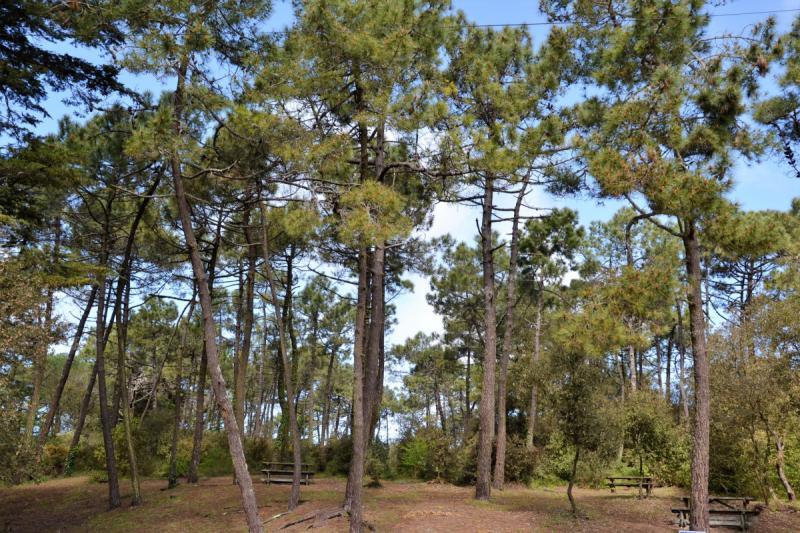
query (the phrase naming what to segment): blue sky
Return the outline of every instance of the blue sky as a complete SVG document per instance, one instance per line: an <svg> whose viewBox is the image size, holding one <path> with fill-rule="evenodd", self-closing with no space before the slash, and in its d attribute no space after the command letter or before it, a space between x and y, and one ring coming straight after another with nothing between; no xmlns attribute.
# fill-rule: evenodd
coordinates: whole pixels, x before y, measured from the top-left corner
<svg viewBox="0 0 800 533"><path fill-rule="evenodd" d="M800 180L793 178L787 166L778 156L758 162L739 162L735 171L735 186L730 195L731 199L738 202L746 209L788 209L792 198L800 195ZM726 2L718 7L711 1L708 12L719 15L712 18L709 34L741 34L751 25L765 18L765 14L737 15L744 12L794 10L800 9L800 0L742 0ZM427 280L419 276L411 276L415 290L396 299L398 325L389 338L389 343L397 343L419 331L439 331L442 322L425 301L425 294L429 289ZM454 8L463 10L470 19L480 24L512 24L543 21L544 17L539 13L537 0L453 0ZM434 213L434 223L427 235L431 237L449 233L461 240L470 241L474 238L477 213L474 209L447 205L438 207ZM582 223L587 226L591 221L608 219L621 205L618 201L601 204L591 199L556 199L537 192L533 203L542 207L569 206L578 211ZM82 115L62 104L60 95L52 94L44 104L51 117L43 121L37 129L40 134L55 131L57 118L69 114L77 120L83 120ZM165 85L155 78L124 73L122 79L128 86L139 91L149 91L158 94ZM278 1L275 5L274 13L268 24L271 29L280 29L291 23L292 11L290 2ZM787 30L798 12L775 13L779 31ZM541 42L548 31L547 26L535 26L530 29L535 42ZM86 58L94 59L89 53Z"/></svg>

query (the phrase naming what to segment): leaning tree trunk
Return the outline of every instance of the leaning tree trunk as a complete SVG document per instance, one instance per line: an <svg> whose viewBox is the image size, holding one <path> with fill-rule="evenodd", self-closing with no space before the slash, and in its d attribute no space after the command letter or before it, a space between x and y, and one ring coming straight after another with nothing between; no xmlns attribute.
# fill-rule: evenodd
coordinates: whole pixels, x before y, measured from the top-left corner
<svg viewBox="0 0 800 533"><path fill-rule="evenodd" d="M96 361L92 368L88 384L82 400L78 418L74 428L71 442L64 465L62 474L69 475L72 473L72 468L87 414L89 409L97 374L97 368Z"/></svg>
<svg viewBox="0 0 800 533"><path fill-rule="evenodd" d="M691 526L693 530L704 531L708 530L709 524L708 490L709 470L710 402L709 365L706 348L705 323L701 290L702 275L700 265L700 252L699 241L694 221L688 221L686 231L683 238L687 276L689 286L688 297L692 350L694 362L695 396L695 410L693 440L693 450L691 470Z"/></svg>
<svg viewBox="0 0 800 533"><path fill-rule="evenodd" d="M23 442L25 446L33 444L33 431L39 407L41 393L43 386L49 348L49 338L51 333L54 301L54 290L48 286L44 315L44 324L45 338L35 352L33 370L33 388L28 410L28 414L26 422L26 437ZM54 267L59 260L61 240L61 222L58 218L55 222L56 226L54 245L51 257L51 261ZM49 429L44 432L40 426L40 435L35 446L37 455L42 433L46 439Z"/></svg>
<svg viewBox="0 0 800 533"><path fill-rule="evenodd" d="M777 474L782 484L787 495L788 500L792 502L796 500L796 496L792 486L784 470L785 461L784 444L783 438L775 436L774 440L776 449L776 454L775 465Z"/></svg>
<svg viewBox="0 0 800 533"><path fill-rule="evenodd" d="M251 478L249 474L239 431L227 393L227 389L220 365L216 341L216 330L214 322L212 301L208 281L208 277L204 269L191 221L190 213L177 155L173 155L171 163L176 198L182 227L189 253L202 311L204 336L206 345L206 353L215 397L224 421L230 451L242 499L243 506L250 532L263 532L263 527L260 517ZM179 90L175 92L176 109L181 110L182 85L183 75L179 80ZM180 124L177 128L180 134ZM176 111L178 117L181 113Z"/></svg>
<svg viewBox="0 0 800 533"><path fill-rule="evenodd" d="M93 307L95 298L97 293L97 287L93 286L90 293L82 315L77 325L76 331L65 362L63 367L61 376L55 390L48 409L47 415L40 431L38 438L38 446L40 450L46 440L51 429L55 415L58 411L65 386L71 371L72 364L77 353L86 323Z"/></svg>
<svg viewBox="0 0 800 533"><path fill-rule="evenodd" d="M492 228L493 202L493 191L494 181L491 176L486 176L482 212L481 237L482 267L484 302L484 325L485 329L484 340L484 371L479 412L479 436L477 466L477 474L475 498L481 500L489 499L491 492L492 445L494 436L495 416L495 378L496 356L496 297L493 255Z"/></svg>
<svg viewBox="0 0 800 533"><path fill-rule="evenodd" d="M170 162L179 216L198 292L203 321L203 327L207 358L216 400L225 423L229 447L241 495L243 507L250 532L262 533L263 528L250 475L247 466L239 430L227 392L226 384L221 370L216 340L216 331L213 314L213 306L207 273L204 268L191 220L190 210L181 172L181 166L177 153L172 153ZM173 96L175 116L174 127L176 138L183 137L183 127L182 122L184 89L189 60L188 56L184 55L179 66L177 86Z"/></svg>
<svg viewBox="0 0 800 533"><path fill-rule="evenodd" d="M516 306L516 294L517 266L519 245L518 240L520 211L527 187L526 180L518 194L513 214L510 248L509 268L507 282L507 295L505 321L505 326L500 363L500 371L498 377L497 420L497 440L494 470L493 487L500 490L504 489L505 460L506 456L507 378L511 347L514 331L514 310Z"/></svg>

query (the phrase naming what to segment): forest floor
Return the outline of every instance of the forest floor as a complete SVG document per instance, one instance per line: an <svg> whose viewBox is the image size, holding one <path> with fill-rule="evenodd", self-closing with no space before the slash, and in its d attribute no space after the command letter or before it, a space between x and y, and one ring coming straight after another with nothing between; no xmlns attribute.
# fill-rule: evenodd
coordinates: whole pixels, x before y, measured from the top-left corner
<svg viewBox="0 0 800 533"><path fill-rule="evenodd" d="M384 482L383 488L365 488L365 519L376 531L407 532L572 532L675 532L670 507L680 504L679 490L667 488L655 489L653 497L645 500L637 500L635 491L612 494L607 490L575 489L576 499L585 517L576 519L571 516L564 488L545 488L533 489L517 486L494 492L491 503L473 501L473 488L414 482ZM193 533L246 531L244 516L239 504L239 491L228 476L205 479L195 486L183 484L172 490L164 490L165 480L145 480L142 485L144 504L132 509L128 504L130 487L126 479L121 484L125 504L112 512L106 512L107 486L83 476L0 489L0 532L189 532ZM341 502L345 484L344 479L322 478L301 490L302 504L293 512L271 519L284 511L289 487L272 485L268 487L254 478L260 510L268 531L277 531L287 524L329 509L334 509ZM754 531L764 533L800 531L800 512L789 510L776 511L764 510ZM347 531L346 517L339 517L320 522L314 530L322 532ZM282 530L298 531L307 529L315 520L309 520Z"/></svg>

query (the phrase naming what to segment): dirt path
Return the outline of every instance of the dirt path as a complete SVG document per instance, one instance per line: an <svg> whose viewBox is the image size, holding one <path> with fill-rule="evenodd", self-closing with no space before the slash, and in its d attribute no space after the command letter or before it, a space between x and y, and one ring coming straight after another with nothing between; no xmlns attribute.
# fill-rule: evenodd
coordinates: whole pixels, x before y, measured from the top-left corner
<svg viewBox="0 0 800 533"><path fill-rule="evenodd" d="M563 489L529 489L517 486L495 494L491 502L474 502L471 488L437 484L386 482L384 488L366 489L366 520L379 531L409 533L438 532L615 532L619 531L654 532L675 532L676 528L671 522L670 507L678 502L678 492L670 489L656 489L654 496L646 500L636 500L634 493L613 495L606 491L578 489L575 496L586 519L572 519ZM125 506L107 513L105 505L107 487L82 476L0 490L0 531L7 532L180 532L201 533L246 531L244 516L240 509L238 491L229 477L205 479L197 486L181 485L172 491L162 490L167 483L163 480L148 480L143 483L144 505L134 508L128 506L128 485L122 484ZM302 490L303 503L295 512L267 522L267 531L276 531L286 524L319 511L336 508L342 497L345 481L338 479L320 479ZM257 482L257 496L264 521L283 512L289 489L285 486L266 486ZM754 531L758 533L800 531L800 513L765 511ZM326 521L314 530L321 532L347 531L346 517ZM306 530L309 521L282 531Z"/></svg>

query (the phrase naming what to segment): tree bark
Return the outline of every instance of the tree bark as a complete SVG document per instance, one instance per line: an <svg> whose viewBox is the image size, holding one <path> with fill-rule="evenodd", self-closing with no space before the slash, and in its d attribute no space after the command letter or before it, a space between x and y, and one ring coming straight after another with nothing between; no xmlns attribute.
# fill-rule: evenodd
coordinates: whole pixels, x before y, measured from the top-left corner
<svg viewBox="0 0 800 533"><path fill-rule="evenodd" d="M495 400L496 334L496 297L492 234L493 196L494 179L488 175L485 180L482 212L481 235L482 270L484 301L484 346L485 350L483 383L479 411L479 436L477 466L477 476L475 498L481 500L489 499L491 492L492 447L494 435Z"/></svg>
<svg viewBox="0 0 800 533"><path fill-rule="evenodd" d="M683 238L687 276L689 287L688 297L691 339L694 362L695 397L695 415L694 419L691 494L691 526L693 530L706 531L709 526L708 490L709 468L710 404L709 365L706 349L705 326L701 288L702 278L699 241L694 220L686 223L687 228Z"/></svg>
<svg viewBox="0 0 800 533"><path fill-rule="evenodd" d="M506 453L507 382L508 368L513 337L516 301L517 264L519 252L519 215L528 184L526 180L518 194L514 209L511 234L509 268L507 282L507 295L505 321L505 327L500 358L500 369L498 377L497 416L497 440L493 480L493 487L500 490L504 488L505 459Z"/></svg>

